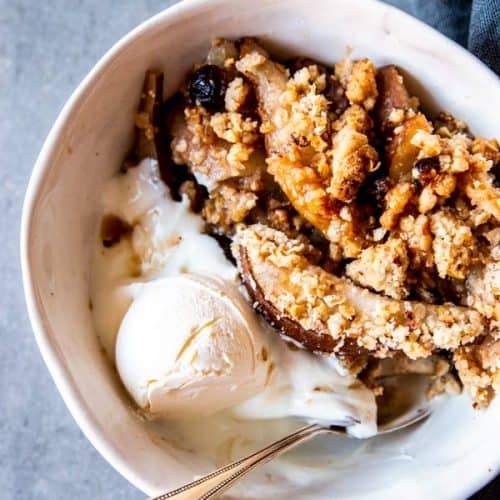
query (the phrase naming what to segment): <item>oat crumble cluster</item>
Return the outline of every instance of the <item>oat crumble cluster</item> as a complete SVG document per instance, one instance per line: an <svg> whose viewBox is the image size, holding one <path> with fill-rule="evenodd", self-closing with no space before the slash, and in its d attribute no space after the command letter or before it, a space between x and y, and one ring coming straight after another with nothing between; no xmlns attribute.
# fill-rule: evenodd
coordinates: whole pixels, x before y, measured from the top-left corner
<svg viewBox="0 0 500 500"><path fill-rule="evenodd" d="M382 391L381 378L407 372L429 376L429 396L445 393L457 394L464 385L476 407L486 407L500 388L500 152L498 140L475 138L464 123L446 112L431 117L421 109L417 98L409 94L399 70L393 65L377 68L369 59L346 59L330 67L304 57L277 63L254 39L246 38L237 42L215 39L205 62L195 68L177 97L164 104L171 155L168 176L179 193L188 194L194 208L205 219L207 232L215 236L238 263L243 283L258 310L286 337L319 354L333 353L379 395Z"/></svg>

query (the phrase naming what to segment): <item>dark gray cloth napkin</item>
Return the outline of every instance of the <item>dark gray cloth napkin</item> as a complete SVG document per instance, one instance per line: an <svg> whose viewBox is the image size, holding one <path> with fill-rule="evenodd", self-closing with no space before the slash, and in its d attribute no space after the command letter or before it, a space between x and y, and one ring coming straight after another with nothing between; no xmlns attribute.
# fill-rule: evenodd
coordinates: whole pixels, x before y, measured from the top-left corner
<svg viewBox="0 0 500 500"><path fill-rule="evenodd" d="M386 0L387 2L408 12L424 21L468 49L500 76L500 0Z"/></svg>

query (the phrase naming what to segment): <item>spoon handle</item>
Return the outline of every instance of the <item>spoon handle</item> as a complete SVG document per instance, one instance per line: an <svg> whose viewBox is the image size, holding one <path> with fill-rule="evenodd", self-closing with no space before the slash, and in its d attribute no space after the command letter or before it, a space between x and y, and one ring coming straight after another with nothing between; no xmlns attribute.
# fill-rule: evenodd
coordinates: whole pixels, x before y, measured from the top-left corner
<svg viewBox="0 0 500 500"><path fill-rule="evenodd" d="M289 435L250 455L246 457L221 468L220 469L177 489L159 496L150 500L164 500L168 499L183 500L206 500L214 498L219 495L228 488L235 482L259 465L267 462L279 455L301 443L310 439L319 434L332 432L332 429L315 424L304 427Z"/></svg>

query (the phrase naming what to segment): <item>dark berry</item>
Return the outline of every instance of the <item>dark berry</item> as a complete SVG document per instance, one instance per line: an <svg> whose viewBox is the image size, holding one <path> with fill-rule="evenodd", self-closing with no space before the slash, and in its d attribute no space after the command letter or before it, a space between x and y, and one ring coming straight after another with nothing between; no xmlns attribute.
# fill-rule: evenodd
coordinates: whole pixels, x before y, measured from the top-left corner
<svg viewBox="0 0 500 500"><path fill-rule="evenodd" d="M493 176L493 182L496 187L500 187L500 162L497 162L490 171Z"/></svg>
<svg viewBox="0 0 500 500"><path fill-rule="evenodd" d="M349 106L349 102L345 94L344 89L339 81L332 76L328 76L325 89L324 94L326 98L331 104L331 111L335 112L338 116L342 114Z"/></svg>
<svg viewBox="0 0 500 500"><path fill-rule="evenodd" d="M392 187L392 181L387 177L380 177L382 178L375 179L371 191L374 200L377 205L382 206L384 202L385 197L387 193Z"/></svg>
<svg viewBox="0 0 500 500"><path fill-rule="evenodd" d="M190 99L193 104L199 104L212 111L221 110L224 106L224 99L227 86L227 79L225 71L221 68L215 65L204 65L195 71L191 77L189 83L189 93Z"/></svg>
<svg viewBox="0 0 500 500"><path fill-rule="evenodd" d="M412 176L415 182L421 187L425 186L432 181L437 174L439 170L440 166L439 157L430 157L421 159L415 162L412 172Z"/></svg>
<svg viewBox="0 0 500 500"><path fill-rule="evenodd" d="M387 193L393 186L391 179L382 172L380 174L378 171L368 177L363 185L359 190L357 198L359 203L372 207L375 211L375 213L381 213L384 209L384 200Z"/></svg>

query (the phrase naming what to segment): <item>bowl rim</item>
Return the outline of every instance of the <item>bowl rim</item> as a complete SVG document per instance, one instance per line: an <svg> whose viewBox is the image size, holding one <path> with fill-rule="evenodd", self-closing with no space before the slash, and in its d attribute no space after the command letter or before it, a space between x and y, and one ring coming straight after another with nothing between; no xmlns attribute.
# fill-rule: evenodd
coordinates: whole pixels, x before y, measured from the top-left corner
<svg viewBox="0 0 500 500"><path fill-rule="evenodd" d="M20 255L24 293L31 326L40 352L56 386L66 405L82 432L107 462L133 485L147 494L154 494L152 485L135 473L117 449L108 440L107 436L100 428L86 404L82 401L76 384L58 355L51 337L50 332L42 317L39 297L32 269L31 250L30 246L35 207L50 169L62 134L69 122L73 112L82 102L102 73L127 47L146 35L150 29L169 21L183 21L194 11L204 6L218 7L232 0L182 0L147 19L120 38L98 61L78 85L64 105L45 140L33 168L25 195L22 212L20 238ZM384 9L399 18L413 23L417 29L427 36L434 37L443 47L447 47L463 60L466 65L481 73L481 77L495 82L499 81L497 75L477 58L457 43L413 16L380 0L353 0L370 9ZM473 479L464 486L463 494L469 496L493 479L491 472L481 472L479 467ZM498 473L500 469L500 456L496 468Z"/></svg>

